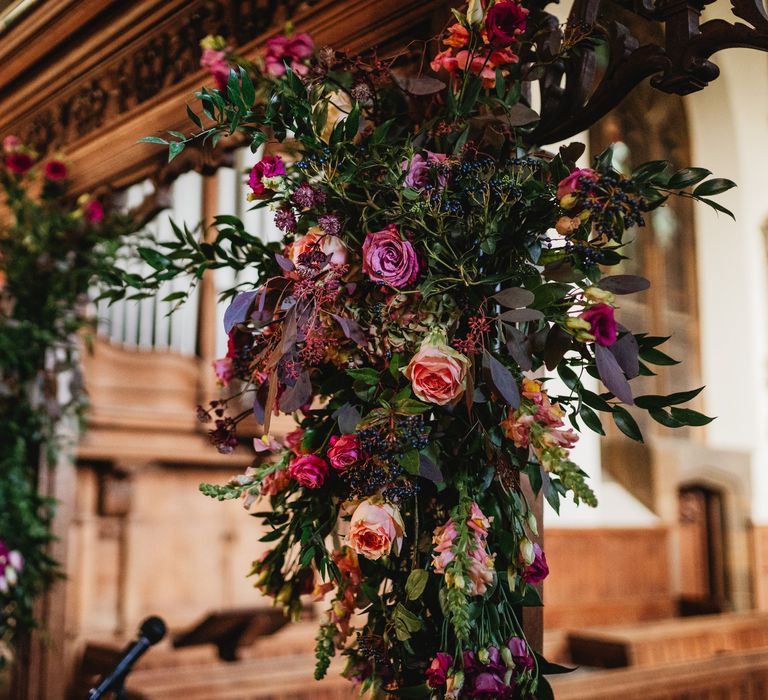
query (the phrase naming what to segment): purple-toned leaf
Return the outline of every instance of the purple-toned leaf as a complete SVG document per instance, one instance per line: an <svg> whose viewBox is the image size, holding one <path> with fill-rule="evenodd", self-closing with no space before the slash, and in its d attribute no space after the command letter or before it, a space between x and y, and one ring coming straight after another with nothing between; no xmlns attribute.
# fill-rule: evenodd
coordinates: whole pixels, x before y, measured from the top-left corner
<svg viewBox="0 0 768 700"><path fill-rule="evenodd" d="M265 407L268 391L268 387L266 383L260 385L254 395L253 412L258 423L263 425L265 421Z"/></svg>
<svg viewBox="0 0 768 700"><path fill-rule="evenodd" d="M535 298L533 293L526 289L525 288L508 288L497 293L492 298L496 300L501 306L512 309L526 307L532 303Z"/></svg>
<svg viewBox="0 0 768 700"><path fill-rule="evenodd" d="M333 413L333 417L337 420L340 431L344 434L352 434L356 432L357 427L362 419L362 415L358 409L350 404L346 404Z"/></svg>
<svg viewBox="0 0 768 700"><path fill-rule="evenodd" d="M636 339L633 334L629 332L625 332L619 339L608 348L614 356L627 378L631 379L639 375L639 347Z"/></svg>
<svg viewBox="0 0 768 700"><path fill-rule="evenodd" d="M567 261L555 263L546 266L543 272L545 278L550 280L565 283L579 282L584 279L584 274L573 268L571 264Z"/></svg>
<svg viewBox="0 0 768 700"><path fill-rule="evenodd" d="M631 389L627 379L613 354L606 347L595 344L594 349L597 369L602 381L611 393L624 403L631 405L634 403Z"/></svg>
<svg viewBox="0 0 768 700"><path fill-rule="evenodd" d="M546 367L551 371L556 368L572 345L572 337L567 333L558 325L554 324L549 331L544 348L544 358Z"/></svg>
<svg viewBox="0 0 768 700"><path fill-rule="evenodd" d="M650 287L650 282L646 278L636 275L613 275L602 278L598 284L599 287L614 294L622 295L631 294L646 290Z"/></svg>
<svg viewBox="0 0 768 700"><path fill-rule="evenodd" d="M522 308L518 308L503 312L500 316L501 320L508 323L517 323L533 321L537 321L544 318L544 314L540 311L536 309Z"/></svg>
<svg viewBox="0 0 768 700"><path fill-rule="evenodd" d="M297 328L296 307L292 307L287 313L283 321L282 346L282 353L287 354L292 352L297 341Z"/></svg>
<svg viewBox="0 0 768 700"><path fill-rule="evenodd" d="M524 126L540 119L540 115L536 111L521 103L518 103L508 108L499 118L511 127Z"/></svg>
<svg viewBox="0 0 768 700"><path fill-rule="evenodd" d="M274 257L276 261L280 268L287 272L291 272L296 269L294 264L291 260L280 254L276 253Z"/></svg>
<svg viewBox="0 0 768 700"><path fill-rule="evenodd" d="M420 453L419 457L420 461L419 466L419 475L435 483L444 483L444 478L438 465L428 457Z"/></svg>
<svg viewBox="0 0 768 700"><path fill-rule="evenodd" d="M223 321L225 333L229 334L232 329L237 325L245 322L248 317L249 311L253 302L260 290L254 290L247 292L242 292L236 295L225 312Z"/></svg>
<svg viewBox="0 0 768 700"><path fill-rule="evenodd" d="M522 371L528 371L532 369L533 364L526 337L521 331L513 327L506 327L507 342L506 346L509 353L518 365Z"/></svg>
<svg viewBox="0 0 768 700"><path fill-rule="evenodd" d="M575 164L584 153L586 149L586 145L578 142L574 142L561 146L559 149L559 154L564 162Z"/></svg>
<svg viewBox="0 0 768 700"><path fill-rule="evenodd" d="M312 386L309 373L305 370L299 376L294 385L285 389L279 399L279 407L282 412L287 413L291 413L297 410L309 402L312 397Z"/></svg>
<svg viewBox="0 0 768 700"><path fill-rule="evenodd" d="M520 395L516 380L510 371L490 353L486 350L483 351L483 367L487 369L490 381L494 388L501 396L507 404L514 408L518 408L520 404Z"/></svg>
<svg viewBox="0 0 768 700"><path fill-rule="evenodd" d="M339 324L346 337L362 347L367 347L367 339L359 324L351 318L345 317L335 314L330 314Z"/></svg>
<svg viewBox="0 0 768 700"><path fill-rule="evenodd" d="M404 91L410 94L419 96L435 94L443 90L447 85L438 79L426 76L405 76L394 74L392 76L395 83Z"/></svg>

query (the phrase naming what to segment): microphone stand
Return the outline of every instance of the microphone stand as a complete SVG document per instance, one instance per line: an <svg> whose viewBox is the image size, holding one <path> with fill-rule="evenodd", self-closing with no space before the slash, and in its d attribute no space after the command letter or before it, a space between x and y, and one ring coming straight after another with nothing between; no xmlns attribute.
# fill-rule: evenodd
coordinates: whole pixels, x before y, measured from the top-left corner
<svg viewBox="0 0 768 700"><path fill-rule="evenodd" d="M126 678L135 663L150 647L158 642L165 636L166 630L165 622L158 617L149 617L141 624L138 640L130 644L123 652L123 656L114 669L108 676L104 677L98 685L89 692L88 700L98 700L110 691L114 692L116 700L125 700L126 696L125 683Z"/></svg>

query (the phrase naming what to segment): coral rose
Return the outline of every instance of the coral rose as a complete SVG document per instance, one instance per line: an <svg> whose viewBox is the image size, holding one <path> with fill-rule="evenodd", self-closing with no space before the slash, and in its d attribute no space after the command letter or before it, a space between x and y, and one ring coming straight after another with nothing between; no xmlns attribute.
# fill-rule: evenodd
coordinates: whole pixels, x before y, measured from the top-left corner
<svg viewBox="0 0 768 700"><path fill-rule="evenodd" d="M433 344L426 341L412 358L403 373L411 382L414 393L420 399L428 403L439 405L446 405L456 402L466 390L466 377L469 366L469 359L446 344Z"/></svg>
<svg viewBox="0 0 768 700"><path fill-rule="evenodd" d="M404 525L399 510L389 503L375 504L367 500L360 503L352 516L347 541L348 545L358 554L375 561L383 556L388 556L393 549L398 552L401 546L404 533Z"/></svg>
<svg viewBox="0 0 768 700"><path fill-rule="evenodd" d="M612 345L616 342L618 331L617 323L615 319L614 310L612 306L605 304L596 304L585 311L579 316L590 324L590 332L595 338L595 343L606 347Z"/></svg>
<svg viewBox="0 0 768 700"><path fill-rule="evenodd" d="M343 471L357 463L360 456L360 448L359 441L356 435L350 434L339 436L332 436L330 440L331 447L327 450L327 456L331 466L340 471Z"/></svg>
<svg viewBox="0 0 768 700"><path fill-rule="evenodd" d="M328 471L328 464L324 459L316 455L303 455L296 458L290 465L288 469L290 476L296 480L302 487L313 489L320 488L324 482Z"/></svg>
<svg viewBox="0 0 768 700"><path fill-rule="evenodd" d="M362 247L363 261L363 270L373 282L384 284L397 289L401 289L414 283L418 275L419 269L419 262L417 253L410 241L402 239L396 227L391 224L386 228L380 231L367 234Z"/></svg>
<svg viewBox="0 0 768 700"><path fill-rule="evenodd" d="M301 262L300 257L304 254L312 252L321 252L327 256L331 256L330 263L337 265L344 265L347 260L347 248L341 239L336 236L325 234L321 228L316 226L310 228L306 235L299 238L290 246L289 255L292 262L298 266Z"/></svg>

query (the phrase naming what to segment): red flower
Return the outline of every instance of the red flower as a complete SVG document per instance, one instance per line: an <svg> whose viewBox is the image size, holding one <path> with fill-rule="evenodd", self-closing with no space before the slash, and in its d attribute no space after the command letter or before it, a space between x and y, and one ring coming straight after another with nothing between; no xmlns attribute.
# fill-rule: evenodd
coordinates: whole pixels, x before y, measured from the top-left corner
<svg viewBox="0 0 768 700"><path fill-rule="evenodd" d="M446 686L448 672L453 662L453 656L439 651L426 672L426 681L428 686L434 689Z"/></svg>
<svg viewBox="0 0 768 700"><path fill-rule="evenodd" d="M537 584L544 580L549 575L549 570L545 555L538 544L533 544L534 559L532 563L526 566L521 577L526 583Z"/></svg>
<svg viewBox="0 0 768 700"><path fill-rule="evenodd" d="M526 28L526 17L529 12L518 3L512 0L502 0L496 2L487 13L485 27L488 40L492 47L497 49L510 46Z"/></svg>
<svg viewBox="0 0 768 700"><path fill-rule="evenodd" d="M60 160L55 159L46 162L44 166L44 174L47 179L51 181L60 181L68 177L68 169L66 164Z"/></svg>
<svg viewBox="0 0 768 700"><path fill-rule="evenodd" d="M581 314L582 318L591 324L590 332L595 338L596 343L603 346L609 346L616 342L618 332L617 325L614 315L614 308L606 304L598 304L589 308Z"/></svg>
<svg viewBox="0 0 768 700"><path fill-rule="evenodd" d="M5 161L6 165L10 171L16 174L22 174L28 171L34 164L34 160L28 153L17 151L7 155Z"/></svg>
<svg viewBox="0 0 768 700"><path fill-rule="evenodd" d="M268 181L272 178L286 175L283 159L279 156L273 155L267 155L260 161L254 165L250 173L249 180L249 185L253 193L253 197L261 198L271 196L272 190L269 186L269 182L265 183L264 180Z"/></svg>

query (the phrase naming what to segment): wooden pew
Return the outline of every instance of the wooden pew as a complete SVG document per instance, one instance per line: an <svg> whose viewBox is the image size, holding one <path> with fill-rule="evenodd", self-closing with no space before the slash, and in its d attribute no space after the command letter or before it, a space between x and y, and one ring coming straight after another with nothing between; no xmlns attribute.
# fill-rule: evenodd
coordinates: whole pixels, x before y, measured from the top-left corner
<svg viewBox="0 0 768 700"><path fill-rule="evenodd" d="M749 612L682 618L623 626L587 629L568 633L567 644L571 661L575 664L606 668L631 666L646 667L667 663L697 659L710 658L725 652L763 648L768 648L768 613Z"/></svg>
<svg viewBox="0 0 768 700"><path fill-rule="evenodd" d="M567 676L549 677L557 700L673 700L766 700L768 696L768 649L728 652L713 658L702 658L689 661L666 664L652 668L630 668L605 671L583 671Z"/></svg>

